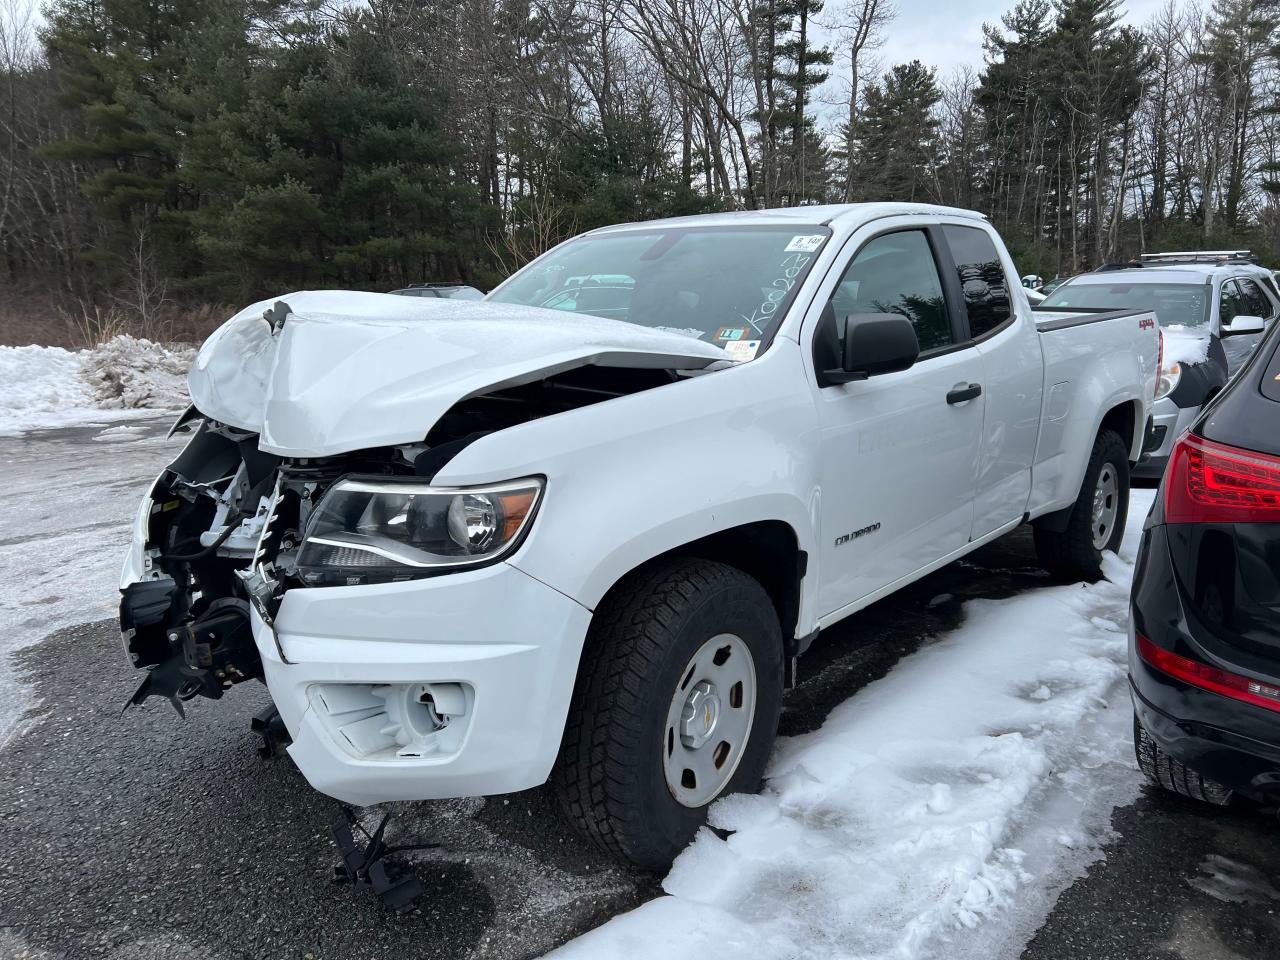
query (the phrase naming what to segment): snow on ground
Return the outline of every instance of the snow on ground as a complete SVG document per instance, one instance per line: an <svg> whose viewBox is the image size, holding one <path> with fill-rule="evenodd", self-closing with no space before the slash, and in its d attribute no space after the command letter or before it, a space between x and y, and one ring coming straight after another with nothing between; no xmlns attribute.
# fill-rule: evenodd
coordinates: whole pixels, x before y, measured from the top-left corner
<svg viewBox="0 0 1280 960"><path fill-rule="evenodd" d="M553 954L558 960L690 956L713 958L984 958L1017 955L1065 885L1098 855L1113 806L1134 800L1140 783L1129 745L1130 712L1125 678L1127 603L1136 543L1154 493L1135 490L1121 556L1108 558L1107 582L1046 588L1006 600L969 602L964 625L925 648L834 710L818 732L780 742L771 764L769 786L760 796L732 796L714 806L710 820L728 839L705 830L676 861L663 885L667 894L587 934Z"/></svg>
<svg viewBox="0 0 1280 960"><path fill-rule="evenodd" d="M169 417L96 432L54 431L0 440L0 572L0 745L4 742L31 701L28 690L18 679L9 653L39 641L59 628L110 618L117 612L119 576L134 517L145 488L172 458L186 438L164 439ZM87 439L113 443L109 450Z"/></svg>
<svg viewBox="0 0 1280 960"><path fill-rule="evenodd" d="M150 416L187 405L186 373L195 351L186 347L168 347L143 339L121 335L91 350L71 351L58 347L30 346L18 347L0 346L0 436L19 436L31 430L83 425Z"/></svg>

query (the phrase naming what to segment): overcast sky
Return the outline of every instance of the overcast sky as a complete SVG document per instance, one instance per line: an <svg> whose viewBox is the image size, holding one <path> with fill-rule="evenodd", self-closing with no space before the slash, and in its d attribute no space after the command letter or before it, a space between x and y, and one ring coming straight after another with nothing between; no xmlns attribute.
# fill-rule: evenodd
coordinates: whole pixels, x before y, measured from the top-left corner
<svg viewBox="0 0 1280 960"><path fill-rule="evenodd" d="M936 67L940 78L946 78L956 67L967 65L979 71L982 64L982 26L984 22L998 23L1000 17L1014 6L1015 0L893 0L898 15L887 33L886 43L877 53L884 70L896 63L918 59L926 65ZM1164 4L1165 0L1125 0L1127 22L1140 27ZM846 0L827 0L823 19L836 16Z"/></svg>

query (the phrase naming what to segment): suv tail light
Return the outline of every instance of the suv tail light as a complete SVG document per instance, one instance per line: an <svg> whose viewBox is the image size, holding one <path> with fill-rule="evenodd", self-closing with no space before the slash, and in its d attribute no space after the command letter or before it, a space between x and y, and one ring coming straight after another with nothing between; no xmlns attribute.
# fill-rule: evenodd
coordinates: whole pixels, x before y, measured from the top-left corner
<svg viewBox="0 0 1280 960"><path fill-rule="evenodd" d="M1164 481L1165 519L1168 524L1191 523L1280 523L1280 458L1213 442L1192 434L1187 434L1179 440L1171 454Z"/></svg>
<svg viewBox="0 0 1280 960"><path fill-rule="evenodd" d="M1154 668L1193 686L1244 702L1280 712L1280 687L1254 679L1219 669L1179 655L1158 646L1142 634L1136 634L1137 651L1142 660Z"/></svg>

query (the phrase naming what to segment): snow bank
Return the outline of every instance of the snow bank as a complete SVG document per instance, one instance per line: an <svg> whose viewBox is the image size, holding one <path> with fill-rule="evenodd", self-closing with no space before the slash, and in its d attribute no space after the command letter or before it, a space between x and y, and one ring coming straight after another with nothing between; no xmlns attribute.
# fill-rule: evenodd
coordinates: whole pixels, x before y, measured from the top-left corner
<svg viewBox="0 0 1280 960"><path fill-rule="evenodd" d="M1131 801L1140 783L1125 739L1129 713L1125 683L1127 603L1134 547L1153 493L1135 490L1122 559L1109 558L1106 583L1046 588L1006 600L969 602L964 626L900 663L892 672L835 709L818 732L781 742L772 760L768 790L758 796L732 796L712 808L711 823L731 835L725 840L705 829L673 865L661 897L587 934L553 955L561 960L619 958L851 958L996 957L1029 937L1072 872L1094 858L1113 804Z"/></svg>
<svg viewBox="0 0 1280 960"><path fill-rule="evenodd" d="M119 335L106 344L85 353L80 373L81 379L91 386L97 406L110 409L174 409L184 407L188 402L186 376L195 354L194 348L166 347L148 340Z"/></svg>
<svg viewBox="0 0 1280 960"><path fill-rule="evenodd" d="M127 336L119 336L95 349L74 352L54 346L0 347L0 436L17 436L29 430L84 425L181 409L187 402L185 374L195 354L191 348L170 347Z"/></svg>

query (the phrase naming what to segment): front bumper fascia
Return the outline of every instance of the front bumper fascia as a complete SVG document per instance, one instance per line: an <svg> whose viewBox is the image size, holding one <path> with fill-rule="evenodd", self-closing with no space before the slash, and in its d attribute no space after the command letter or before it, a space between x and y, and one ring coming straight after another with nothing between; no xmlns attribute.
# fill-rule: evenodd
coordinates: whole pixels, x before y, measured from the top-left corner
<svg viewBox="0 0 1280 960"><path fill-rule="evenodd" d="M1200 412L1200 406L1188 407L1178 407L1171 398L1166 397L1155 402L1152 411L1152 425L1148 436L1158 438L1158 442L1148 450L1145 446L1138 463L1132 470L1132 475L1139 478L1156 479L1161 477L1177 439L1190 427Z"/></svg>
<svg viewBox="0 0 1280 960"><path fill-rule="evenodd" d="M584 606L506 563L430 579L375 585L293 589L284 594L272 625L253 610L253 631L270 693L293 740L288 752L308 781L318 791L352 804L503 794L537 786L547 779L557 754L591 613ZM459 742L435 756L372 758L358 755L334 730L315 691L407 683L461 685L472 692Z"/></svg>

